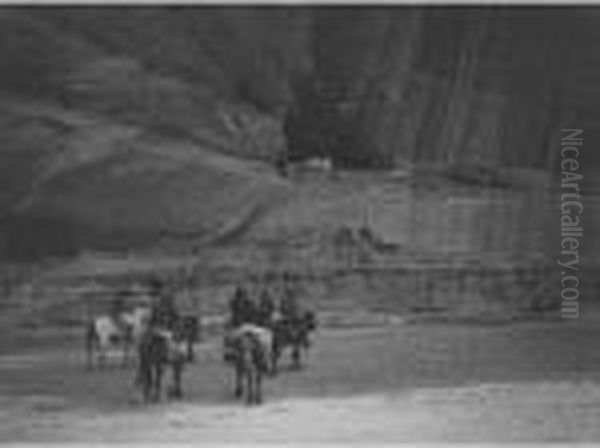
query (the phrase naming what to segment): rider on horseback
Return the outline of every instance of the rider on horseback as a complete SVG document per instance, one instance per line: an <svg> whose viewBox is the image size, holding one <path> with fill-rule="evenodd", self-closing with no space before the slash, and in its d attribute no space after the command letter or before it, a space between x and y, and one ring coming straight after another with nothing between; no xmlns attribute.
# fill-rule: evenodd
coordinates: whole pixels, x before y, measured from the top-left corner
<svg viewBox="0 0 600 448"><path fill-rule="evenodd" d="M159 366L169 364L173 366L173 372L174 384L171 393L175 396L181 396L181 377L182 367L186 356L182 341L181 317L176 305L172 292L167 290L164 284L157 278L151 278L150 283L150 289L149 293L152 303L149 317L138 346L139 362L136 377L136 383L142 385L147 389L154 380L160 384L160 374L153 370ZM150 381L153 375L155 379Z"/></svg>
<svg viewBox="0 0 600 448"><path fill-rule="evenodd" d="M245 288L237 286L233 298L229 301L230 317L228 322L228 326L224 341L224 359L231 362L233 354L231 342L236 339L239 335L244 333L251 334L259 341L261 348L261 363L266 371L268 368L268 352L270 352L271 342L271 333L269 329L262 324L260 310L249 296Z"/></svg>
<svg viewBox="0 0 600 448"><path fill-rule="evenodd" d="M286 271L283 275L283 284L281 300L280 305L280 310L283 318L289 322L294 322L298 319L299 315L299 309L296 298L295 292L291 283L291 275Z"/></svg>
<svg viewBox="0 0 600 448"><path fill-rule="evenodd" d="M268 328L272 326L272 318L275 307L271 294L267 286L265 285L262 289L257 312L257 324L263 327L267 327Z"/></svg>
<svg viewBox="0 0 600 448"><path fill-rule="evenodd" d="M179 317L179 313L175 303L174 298L170 292L166 291L162 283L158 279L154 279L152 283L152 293L155 299L152 307L150 319L150 326L157 329L172 331Z"/></svg>
<svg viewBox="0 0 600 448"><path fill-rule="evenodd" d="M245 288L238 286L235 291L234 295L229 304L230 312L230 318L229 322L231 327L238 327L246 323L253 323L255 319L255 313L256 315L254 304L249 297Z"/></svg>

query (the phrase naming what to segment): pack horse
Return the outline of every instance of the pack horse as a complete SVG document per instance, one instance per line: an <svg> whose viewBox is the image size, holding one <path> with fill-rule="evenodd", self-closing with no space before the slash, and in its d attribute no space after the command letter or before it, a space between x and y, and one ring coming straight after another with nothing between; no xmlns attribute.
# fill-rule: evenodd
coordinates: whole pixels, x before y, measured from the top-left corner
<svg viewBox="0 0 600 448"><path fill-rule="evenodd" d="M91 368L95 366L104 367L111 353L120 353L121 366L125 366L131 361L135 346L141 339L146 327L150 314L150 308L140 306L129 312L123 312L116 315L108 314L101 315L91 319L87 324L85 338L87 366Z"/></svg>

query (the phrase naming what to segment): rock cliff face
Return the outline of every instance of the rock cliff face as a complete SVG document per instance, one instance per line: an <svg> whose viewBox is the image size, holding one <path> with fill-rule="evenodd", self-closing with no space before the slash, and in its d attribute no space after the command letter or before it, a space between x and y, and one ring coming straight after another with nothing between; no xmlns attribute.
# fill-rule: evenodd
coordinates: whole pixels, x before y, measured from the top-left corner
<svg viewBox="0 0 600 448"><path fill-rule="evenodd" d="M128 248L152 243L166 233L207 238L227 223L247 221L243 218L294 186L276 177L269 162L286 152L292 158L330 155L338 166L356 168L391 168L406 164L451 167L460 172L475 164L489 170L526 168L547 174L555 170L560 127L584 127L588 134L596 132L600 109L596 102L600 61L596 53L600 16L595 8L326 8L105 7L83 8L6 8L0 8L0 131L3 143L0 149L0 252L7 258L69 253L88 247ZM593 151L587 151L586 168L594 165Z"/></svg>
<svg viewBox="0 0 600 448"><path fill-rule="evenodd" d="M589 93L598 90L593 81L598 65L593 47L598 40L596 28L597 15L573 9L482 8L424 9L399 8L390 10L378 9L356 10L317 10L313 17L313 95L301 97L312 104L318 127L308 122L304 133L317 133L320 145L307 145L312 149L333 154L343 164L392 165L399 160L429 163L467 163L553 169L560 127L591 126L598 109Z"/></svg>

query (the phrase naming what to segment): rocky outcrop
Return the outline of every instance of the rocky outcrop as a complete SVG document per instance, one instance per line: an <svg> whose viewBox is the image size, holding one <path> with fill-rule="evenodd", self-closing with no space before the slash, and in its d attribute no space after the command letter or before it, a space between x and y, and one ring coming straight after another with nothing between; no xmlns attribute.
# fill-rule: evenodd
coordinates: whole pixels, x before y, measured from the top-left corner
<svg viewBox="0 0 600 448"><path fill-rule="evenodd" d="M312 37L314 50L313 95L302 96L297 110L309 110L320 117L304 124L306 133L317 134L315 147L304 150L330 153L343 165L394 165L399 159L426 163L481 163L505 166L524 166L545 170L553 170L556 141L560 127L590 124L599 111L588 94L596 89L591 80L598 64L593 52L597 16L585 16L576 9L480 8L445 9L441 8L396 8L359 10L326 10L315 13Z"/></svg>

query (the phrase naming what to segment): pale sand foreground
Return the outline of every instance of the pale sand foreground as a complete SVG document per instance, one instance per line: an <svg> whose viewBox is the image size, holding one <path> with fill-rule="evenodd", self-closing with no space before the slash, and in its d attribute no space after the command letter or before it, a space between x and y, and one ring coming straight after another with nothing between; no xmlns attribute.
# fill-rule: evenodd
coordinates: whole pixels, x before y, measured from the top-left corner
<svg viewBox="0 0 600 448"><path fill-rule="evenodd" d="M548 382L544 383L488 384L474 387L425 389L391 395L366 395L342 398L310 399L289 399L253 408L212 405L184 404L163 406L141 412L117 413L111 415L89 411L30 416L18 422L13 419L1 429L5 439L46 442L61 441L100 442L312 442L318 442L487 441L532 441L587 442L600 440L600 386L590 383ZM5 406L3 413L10 412Z"/></svg>
<svg viewBox="0 0 600 448"><path fill-rule="evenodd" d="M50 340L42 334L26 340L1 339L6 347L0 354L0 441L5 442L209 442L430 442L434 441L483 442L600 442L600 354L596 344L600 331L599 319L583 319L570 323L533 322L514 325L483 326L463 325L404 325L366 330L323 330L318 334L304 370L297 372L286 372L265 382L265 405L249 408L231 398L231 371L222 364L219 345L208 341L198 350L198 360L184 373L185 401L143 406L136 400L131 386L133 370L116 368L92 372L85 369L79 340Z"/></svg>

